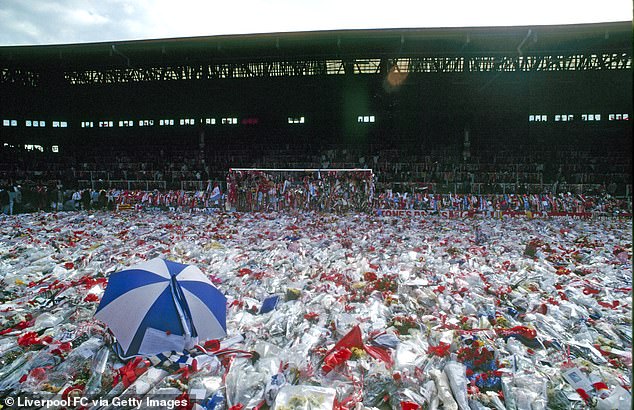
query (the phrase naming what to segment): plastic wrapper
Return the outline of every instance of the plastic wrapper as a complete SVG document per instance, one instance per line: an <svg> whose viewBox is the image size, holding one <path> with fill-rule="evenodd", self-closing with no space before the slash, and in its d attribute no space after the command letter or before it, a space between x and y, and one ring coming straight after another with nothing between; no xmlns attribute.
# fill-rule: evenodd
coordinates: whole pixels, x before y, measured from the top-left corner
<svg viewBox="0 0 634 410"><path fill-rule="evenodd" d="M428 346L428 342L417 337L412 338L414 339L404 341L398 344L394 352L395 362L395 369L400 370L409 369L413 370L417 367L423 368L428 358L427 350Z"/></svg>
<svg viewBox="0 0 634 410"><path fill-rule="evenodd" d="M365 391L363 404L367 407L376 407L383 403L386 395L390 395L396 388L392 374L386 368L372 368L365 377Z"/></svg>
<svg viewBox="0 0 634 410"><path fill-rule="evenodd" d="M611 409L624 410L631 409L632 404L632 400L631 393L622 387L617 385L603 398L599 398L595 407L599 410L606 410Z"/></svg>
<svg viewBox="0 0 634 410"><path fill-rule="evenodd" d="M299 385L297 386L286 386L280 389L278 393L272 408L274 410L329 410L333 408L336 394L335 389L313 386Z"/></svg>
<svg viewBox="0 0 634 410"><path fill-rule="evenodd" d="M101 394L103 387L103 382L102 378L107 366L110 353L108 347L104 346L95 354L92 361L91 374L90 378L87 383L85 389L85 393L86 397L91 398Z"/></svg>
<svg viewBox="0 0 634 410"><path fill-rule="evenodd" d="M469 408L467 394L467 390L466 367L461 363L450 361L444 366L444 372L446 375L454 398L460 410L468 410Z"/></svg>
<svg viewBox="0 0 634 410"><path fill-rule="evenodd" d="M160 368L150 368L137 378L128 388L123 391L122 396L133 398L139 398L143 397L156 385L170 373Z"/></svg>
<svg viewBox="0 0 634 410"><path fill-rule="evenodd" d="M273 375L267 383L264 395L267 405L271 406L274 402L278 394L280 389L287 384L287 380L283 373L278 373Z"/></svg>
<svg viewBox="0 0 634 410"><path fill-rule="evenodd" d="M264 399L264 391L266 384L269 380L265 375L258 372L249 359L236 359L233 363L225 379L226 388L227 402L230 407L241 404L245 407L250 408L255 406Z"/></svg>
<svg viewBox="0 0 634 410"><path fill-rule="evenodd" d="M28 373L25 380L21 378L20 385L20 390L26 393L37 392L43 390L57 392L59 388L68 382L71 377L65 372L61 373L56 370L52 370L63 360L58 356L46 350L44 350L37 353L28 363Z"/></svg>
<svg viewBox="0 0 634 410"><path fill-rule="evenodd" d="M435 369L430 372L430 374L435 383L438 394L439 399L442 403L444 408L451 410L458 410L458 405L452 394L451 389L447 375L438 369Z"/></svg>
<svg viewBox="0 0 634 410"><path fill-rule="evenodd" d="M418 406L422 407L427 405L428 403L425 397L424 397L413 390L408 388L400 388L390 396L389 402L392 409L401 409L408 406L413 407Z"/></svg>
<svg viewBox="0 0 634 410"><path fill-rule="evenodd" d="M220 390L219 390L201 404L205 410L220 410L226 408L226 402L224 396Z"/></svg>
<svg viewBox="0 0 634 410"><path fill-rule="evenodd" d="M8 366L0 370L0 392L5 392L9 391L18 385L19 381L22 376L26 375L32 366L29 361L34 352L31 352L17 358Z"/></svg>
<svg viewBox="0 0 634 410"><path fill-rule="evenodd" d="M65 317L64 313L52 314L48 312L44 312L37 317L32 328L36 331L53 327L65 321Z"/></svg>
<svg viewBox="0 0 634 410"><path fill-rule="evenodd" d="M145 394L175 398L186 395L195 406L218 409L241 405L247 408L276 403L283 389L300 386L327 389L348 408L380 408L418 405L427 408L496 408L582 408L589 405L565 378L565 369L576 368L589 383L583 393L599 408L619 408L630 402L629 392L621 386L631 386L631 220L512 219L452 219L433 217L389 220L372 215L328 215L306 212L265 214L156 212L62 213L23 215L0 228L0 389L3 395L63 394L66 389L84 386L83 394L98 398L126 397L128 391L138 397L147 390L142 383L160 369L169 372ZM201 354L199 369L176 373L177 369L149 366L127 384L120 381L120 370L129 363L121 362L112 350L113 338L93 316L111 273L156 256L197 265L227 297L227 338L210 344L218 356L205 364ZM358 339L337 357L329 358L332 349L356 327ZM278 301L262 308L272 296Z"/></svg>
<svg viewBox="0 0 634 410"><path fill-rule="evenodd" d="M196 356L197 366L197 371L189 376L187 385L188 387L187 391L190 401L198 403L204 402L209 399L221 389L223 385L223 381L224 369L216 356L202 355Z"/></svg>

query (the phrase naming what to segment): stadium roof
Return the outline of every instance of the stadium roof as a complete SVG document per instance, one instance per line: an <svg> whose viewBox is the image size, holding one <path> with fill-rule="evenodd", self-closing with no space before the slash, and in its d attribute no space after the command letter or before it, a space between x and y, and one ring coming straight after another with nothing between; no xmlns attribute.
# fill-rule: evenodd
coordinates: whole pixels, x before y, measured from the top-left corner
<svg viewBox="0 0 634 410"><path fill-rule="evenodd" d="M378 57L435 56L560 53L564 55L588 52L626 52L631 54L632 44L632 21L619 22L546 26L440 28L418 28L326 31L215 36L59 45L17 46L0 47L0 67L32 69L81 69L88 68L163 65L217 61L267 60L325 57L354 58Z"/></svg>

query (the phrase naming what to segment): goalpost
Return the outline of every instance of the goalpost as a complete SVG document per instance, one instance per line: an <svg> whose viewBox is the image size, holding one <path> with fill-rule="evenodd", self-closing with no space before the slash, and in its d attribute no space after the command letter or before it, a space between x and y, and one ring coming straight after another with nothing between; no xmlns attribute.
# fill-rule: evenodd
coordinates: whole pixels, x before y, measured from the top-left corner
<svg viewBox="0 0 634 410"><path fill-rule="evenodd" d="M230 168L227 177L227 208L239 211L256 211L269 212L289 210L309 210L327 212L365 212L370 211L374 195L374 175L371 169L362 168L346 169L298 168L287 169L273 168Z"/></svg>

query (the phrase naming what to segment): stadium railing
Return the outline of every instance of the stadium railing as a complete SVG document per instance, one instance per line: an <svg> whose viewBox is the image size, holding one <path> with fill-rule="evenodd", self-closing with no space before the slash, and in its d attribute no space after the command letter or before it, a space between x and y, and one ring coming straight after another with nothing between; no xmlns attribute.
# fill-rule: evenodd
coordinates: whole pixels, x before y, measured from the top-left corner
<svg viewBox="0 0 634 410"><path fill-rule="evenodd" d="M210 179L212 180L184 180L180 182L180 189L184 191L202 191L206 190L209 184L217 183L221 186L226 185L226 180Z"/></svg>
<svg viewBox="0 0 634 410"><path fill-rule="evenodd" d="M89 188L94 190L97 189L118 189L151 191L157 189L164 190L168 187L166 181L144 180L105 180L101 181L89 180L77 180L78 188L83 189Z"/></svg>

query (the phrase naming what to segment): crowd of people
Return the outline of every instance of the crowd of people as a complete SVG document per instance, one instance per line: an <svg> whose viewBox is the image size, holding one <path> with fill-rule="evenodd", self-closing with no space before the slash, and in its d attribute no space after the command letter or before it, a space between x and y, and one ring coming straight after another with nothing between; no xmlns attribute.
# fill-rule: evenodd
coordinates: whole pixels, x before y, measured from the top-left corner
<svg viewBox="0 0 634 410"><path fill-rule="evenodd" d="M396 192L391 190L375 193L372 180L360 173L347 176L332 174L319 179L286 177L273 178L265 173L255 173L249 176L237 174L227 176L228 188L217 182L209 181L205 189L189 191L183 190L127 190L123 189L81 190L65 189L60 185L50 190L40 185L34 190L25 189L17 185L0 188L1 211L7 215L25 212L44 211L52 212L63 211L120 210L192 212L208 212L234 210L252 212L276 212L288 210L345 213L351 211L372 212L388 210L419 210L431 215L446 211L464 211L476 213L515 212L536 214L551 213L591 214L597 216L632 215L632 198L618 198L606 192L599 195L581 195L569 193L549 194L443 194L424 191L416 192Z"/></svg>
<svg viewBox="0 0 634 410"><path fill-rule="evenodd" d="M487 212L505 211L539 213L567 213L582 214L586 213L615 215L613 214L631 213L631 201L623 198L617 198L607 193L599 195L578 195L569 193L549 194L487 194L483 195L469 194L437 194L420 192L411 194L407 193L393 192L389 190L379 195L375 204L376 209L419 210L438 212L443 210L460 211Z"/></svg>
<svg viewBox="0 0 634 410"><path fill-rule="evenodd" d="M527 145L499 148L491 144L480 147L470 146L468 156L464 156L460 146L439 146L426 149L390 149L383 147L359 148L322 146L316 147L265 144L250 146L247 151L242 147L211 147L196 149L144 147L134 154L114 147L78 153L61 153L26 151L19 148L0 149L0 180L21 181L23 185L41 182L45 184L61 182L64 186L74 188L129 188L130 182L151 183L149 188L172 189L193 188L202 189L207 180L224 181L228 169L233 167L254 168L368 168L374 171L377 190L400 189L405 186L427 185L439 193L522 193L561 192L596 193L604 187L612 195L626 195L631 181L632 158L629 151L601 146L562 146L555 149L542 145Z"/></svg>
<svg viewBox="0 0 634 410"><path fill-rule="evenodd" d="M116 149L65 153L27 151L13 147L0 149L0 190L3 212L7 214L24 211L75 209L115 209L117 205L148 204L158 207L198 209L216 206L249 211L300 209L343 212L350 210L389 209L411 209L435 212L441 209L464 210L530 210L534 212L551 212L590 209L602 212L628 208L631 191L631 154L623 150L564 146L553 149L543 146L507 147L495 150L482 146L469 145L468 152L461 147L439 146L422 151L377 147L373 149L324 146L278 146L263 144L248 148L234 146L193 149L158 147L140 150L133 157L129 151ZM235 174L227 173L231 167L321 169L321 174ZM372 169L372 181L365 175L327 173L326 169ZM213 192L214 185L224 193Z"/></svg>
<svg viewBox="0 0 634 410"><path fill-rule="evenodd" d="M13 183L11 183L0 187L0 209L2 213L9 215L13 215L17 204L20 204L22 200L22 194L20 188L20 186Z"/></svg>

